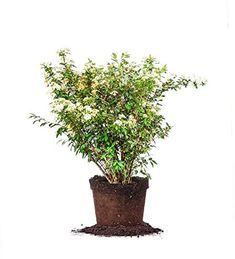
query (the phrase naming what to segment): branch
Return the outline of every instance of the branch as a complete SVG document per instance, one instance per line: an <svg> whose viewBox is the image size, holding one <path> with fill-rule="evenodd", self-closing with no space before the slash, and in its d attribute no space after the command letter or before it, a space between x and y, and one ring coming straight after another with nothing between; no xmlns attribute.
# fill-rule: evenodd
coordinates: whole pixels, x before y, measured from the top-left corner
<svg viewBox="0 0 235 259"><path fill-rule="evenodd" d="M112 183L110 179L109 180L109 176L105 171L105 169L97 162L99 161L96 161L92 156L91 159L99 168L102 172L105 177L108 181L110 183Z"/></svg>

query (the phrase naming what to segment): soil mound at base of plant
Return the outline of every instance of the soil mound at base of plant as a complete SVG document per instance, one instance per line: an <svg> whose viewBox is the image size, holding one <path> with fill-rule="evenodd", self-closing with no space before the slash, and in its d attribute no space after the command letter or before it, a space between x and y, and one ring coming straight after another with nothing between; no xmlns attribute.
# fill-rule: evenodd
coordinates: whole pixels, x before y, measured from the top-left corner
<svg viewBox="0 0 235 259"><path fill-rule="evenodd" d="M126 226L122 225L105 226L99 225L95 225L81 229L75 229L70 232L77 234L78 233L83 233L92 234L98 236L108 236L106 237L115 236L142 236L152 234L159 234L163 232L164 231L158 228L154 228L150 225L147 223L143 222L142 224Z"/></svg>

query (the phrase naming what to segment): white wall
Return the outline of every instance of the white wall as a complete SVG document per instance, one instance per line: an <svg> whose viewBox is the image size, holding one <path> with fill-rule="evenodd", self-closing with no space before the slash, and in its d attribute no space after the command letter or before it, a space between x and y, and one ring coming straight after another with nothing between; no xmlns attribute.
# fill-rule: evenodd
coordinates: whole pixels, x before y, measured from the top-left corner
<svg viewBox="0 0 235 259"><path fill-rule="evenodd" d="M1 115L0 232L0 259L25 258L79 258L85 256L100 258L120 258L120 256L139 258L145 257L152 258L219 258L234 259L235 223L235 203L234 150L234 111L234 62L235 2L231 0L196 0L160 1L142 0L58 1L43 0L37 1L16 1L10 0L0 2L0 31L1 99L0 103ZM100 238L88 236L72 236L69 231L74 227L87 226L95 223L91 192L87 180L98 172L97 168L71 153L66 147L57 145L53 130L33 126L27 117L31 111L49 117L48 100L40 69L40 63L55 60L55 52L62 47L70 48L77 65L81 66L89 56L99 63L106 62L112 52L128 51L135 59L139 60L150 53L154 55L163 63L167 63L170 71L178 73L195 74L207 77L209 84L200 90L188 89L169 94L165 101L164 113L170 124L175 125L169 138L159 142L159 146L154 152L159 165L153 169L149 169L153 177L148 193L145 216L146 221L165 230L163 237L125 238Z"/></svg>

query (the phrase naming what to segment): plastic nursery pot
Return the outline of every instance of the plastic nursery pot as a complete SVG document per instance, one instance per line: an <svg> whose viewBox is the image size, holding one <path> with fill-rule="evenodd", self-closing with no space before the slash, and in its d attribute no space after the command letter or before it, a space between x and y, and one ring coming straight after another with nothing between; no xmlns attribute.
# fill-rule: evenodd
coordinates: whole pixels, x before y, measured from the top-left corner
<svg viewBox="0 0 235 259"><path fill-rule="evenodd" d="M114 225L122 225L126 226L131 225L138 225L143 223L143 218L145 202L146 192L147 188L149 187L147 178L137 177L133 177L132 183L123 185L121 184L111 184L107 181L105 177L99 176L95 176L89 180L90 182L90 186L93 192L93 196L94 200L95 210L97 225L111 226Z"/></svg>

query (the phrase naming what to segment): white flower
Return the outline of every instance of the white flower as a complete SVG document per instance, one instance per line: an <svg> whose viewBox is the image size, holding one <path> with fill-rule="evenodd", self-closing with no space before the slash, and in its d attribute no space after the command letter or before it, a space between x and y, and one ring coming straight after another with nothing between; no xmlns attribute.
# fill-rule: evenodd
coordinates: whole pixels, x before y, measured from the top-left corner
<svg viewBox="0 0 235 259"><path fill-rule="evenodd" d="M53 111L57 112L61 112L66 104L67 100L66 100L63 98L57 98L59 99L55 99L51 104L51 108L52 106Z"/></svg>
<svg viewBox="0 0 235 259"><path fill-rule="evenodd" d="M122 121L121 120L117 120L113 123L116 125L121 126L122 125Z"/></svg>
<svg viewBox="0 0 235 259"><path fill-rule="evenodd" d="M77 108L80 103L75 104L70 101L63 98L57 98L59 99L55 99L51 104L52 110L56 112L60 112L64 109L66 109L66 111L73 112Z"/></svg>
<svg viewBox="0 0 235 259"><path fill-rule="evenodd" d="M92 108L88 105L87 105L83 107L85 108L84 109L89 112L92 112Z"/></svg>
<svg viewBox="0 0 235 259"><path fill-rule="evenodd" d="M54 84L52 86L53 90L64 90L65 89L64 85L60 85L52 83Z"/></svg>
<svg viewBox="0 0 235 259"><path fill-rule="evenodd" d="M117 117L119 117L119 119L122 119L127 117L123 114L121 114Z"/></svg>
<svg viewBox="0 0 235 259"><path fill-rule="evenodd" d="M52 109L57 112L61 112L63 110L64 106L65 105L57 103L53 105L52 104Z"/></svg>
<svg viewBox="0 0 235 259"><path fill-rule="evenodd" d="M137 121L136 120L133 115L130 115L128 119L128 122L130 126L131 126L135 124L136 124Z"/></svg>
<svg viewBox="0 0 235 259"><path fill-rule="evenodd" d="M112 90L111 95L115 96L119 93L117 91L113 91Z"/></svg>
<svg viewBox="0 0 235 259"><path fill-rule="evenodd" d="M92 116L89 114L85 114L84 117L85 120L90 120Z"/></svg>

